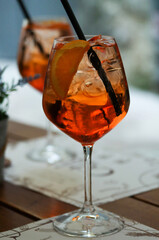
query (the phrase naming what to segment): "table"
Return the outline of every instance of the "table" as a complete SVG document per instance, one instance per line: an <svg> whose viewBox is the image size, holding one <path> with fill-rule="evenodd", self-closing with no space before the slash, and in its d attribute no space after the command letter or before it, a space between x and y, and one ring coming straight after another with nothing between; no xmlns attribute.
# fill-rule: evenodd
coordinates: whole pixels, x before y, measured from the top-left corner
<svg viewBox="0 0 159 240"><path fill-rule="evenodd" d="M62 202L56 199L45 196L41 194L25 188L4 181L0 187L0 232L4 231L21 226L22 225L61 214L70 211L74 210L76 207L72 205ZM139 222L146 225L159 230L159 226L158 222L159 216L159 188L151 191L129 197L118 200L113 202L100 205L105 210L111 211L117 214ZM45 130L40 128L31 126L13 121L9 121L8 132L8 141L13 142L39 137L45 135Z"/></svg>

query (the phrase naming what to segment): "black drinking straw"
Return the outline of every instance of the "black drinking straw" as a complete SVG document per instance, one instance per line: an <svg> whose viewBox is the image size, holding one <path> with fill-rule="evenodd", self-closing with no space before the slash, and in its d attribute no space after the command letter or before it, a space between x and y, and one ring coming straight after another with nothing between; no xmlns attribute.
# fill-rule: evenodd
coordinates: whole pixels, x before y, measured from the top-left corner
<svg viewBox="0 0 159 240"><path fill-rule="evenodd" d="M88 51L88 56L93 66L97 71L99 76L102 80L109 95L113 104L117 116L118 116L122 113L121 110L119 103L112 86L111 83L107 77L105 72L97 55L91 46L90 49ZM86 40L85 36L70 6L67 0L61 0L61 2L74 28L79 39L84 40Z"/></svg>
<svg viewBox="0 0 159 240"><path fill-rule="evenodd" d="M33 39L35 44L39 49L39 50L44 56L48 57L48 54L45 53L43 47L39 41L37 39L35 32L34 33L33 29L29 29L29 32ZM25 6L22 0L17 0L18 4L19 4L20 8L22 11L24 16L28 21L31 25L33 22L30 15Z"/></svg>
<svg viewBox="0 0 159 240"><path fill-rule="evenodd" d="M18 2L21 9L26 19L31 23L32 23L32 21L30 15L27 10L23 2L21 1L23 0L17 0L17 2Z"/></svg>

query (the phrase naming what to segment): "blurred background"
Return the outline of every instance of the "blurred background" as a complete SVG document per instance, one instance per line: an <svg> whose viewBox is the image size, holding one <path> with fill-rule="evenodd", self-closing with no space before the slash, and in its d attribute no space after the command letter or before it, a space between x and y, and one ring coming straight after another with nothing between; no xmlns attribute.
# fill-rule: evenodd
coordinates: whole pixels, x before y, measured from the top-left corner
<svg viewBox="0 0 159 240"><path fill-rule="evenodd" d="M158 66L159 58L159 0L119 0L121 1L115 0L69 0L70 3L74 10L84 32L88 34L103 34L115 36L119 46L126 71L129 84L143 89L147 89L153 91L159 91L159 70ZM19 37L23 16L16 0L1 0L0 15L0 58L15 59L16 57ZM59 0L23 0L32 17L45 15L60 16L66 16L65 12Z"/></svg>

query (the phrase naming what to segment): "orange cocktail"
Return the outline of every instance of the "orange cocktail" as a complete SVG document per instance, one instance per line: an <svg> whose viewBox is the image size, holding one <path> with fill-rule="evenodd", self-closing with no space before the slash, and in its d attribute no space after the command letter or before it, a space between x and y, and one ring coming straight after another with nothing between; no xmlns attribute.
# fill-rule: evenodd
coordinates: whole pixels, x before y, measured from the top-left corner
<svg viewBox="0 0 159 240"><path fill-rule="evenodd" d="M73 212L67 213L59 216L54 219L54 229L65 235L77 237L93 238L99 236L108 235L120 231L124 226L123 221L109 213L101 209L95 208L92 201L91 176L91 158L94 143L118 124L125 116L129 107L129 94L127 82L123 66L118 47L114 38L106 36L97 36L93 37L87 36L87 40L78 40L75 36L59 38L55 40L50 57L43 94L43 108L45 113L49 120L64 132L74 139L82 144L84 155L84 203L82 208Z"/></svg>
<svg viewBox="0 0 159 240"><path fill-rule="evenodd" d="M41 20L37 19L30 24L26 19L23 24L19 43L17 60L20 73L24 77L33 76L38 73L41 77L30 83L33 87L42 93L44 87L44 83L49 57L49 55L54 39L61 36L65 36L70 35L72 31L70 26L68 22L63 18L55 19L41 18ZM31 160L40 161L45 161L51 163L55 162L61 158L56 152L55 148L52 144L52 140L50 124L47 124L47 134L41 147L38 143L27 155Z"/></svg>
<svg viewBox="0 0 159 240"><path fill-rule="evenodd" d="M88 41L101 60L102 66L111 82L121 109L121 114L117 117L113 104L105 87L97 72L88 60L87 52L85 52L83 57L73 78L69 87L67 94L63 99L59 96L54 82L51 78L51 72L49 69L47 76L48 81L47 86L44 91L43 104L44 110L47 116L50 120L52 122L64 132L84 145L87 144L92 144L117 125L124 117L128 111L129 103L129 98L127 84L118 48L114 40L106 40L98 37ZM60 55L63 49L59 42L52 51L52 55L53 57L51 61L54 61L54 55ZM68 58L66 58L66 62L60 67L69 67L67 64ZM65 84L65 82L61 84L61 89ZM73 57L73 50L72 52L72 59Z"/></svg>
<svg viewBox="0 0 159 240"><path fill-rule="evenodd" d="M24 22L21 33L19 46L18 51L18 64L20 73L23 77L32 76L36 74L40 74L40 78L38 80L30 82L32 86L41 92L43 91L44 83L45 76L48 62L49 55L54 39L61 36L66 36L71 34L71 30L70 26L64 19L60 19L54 20L53 19L47 20L37 20L30 24L26 19Z"/></svg>

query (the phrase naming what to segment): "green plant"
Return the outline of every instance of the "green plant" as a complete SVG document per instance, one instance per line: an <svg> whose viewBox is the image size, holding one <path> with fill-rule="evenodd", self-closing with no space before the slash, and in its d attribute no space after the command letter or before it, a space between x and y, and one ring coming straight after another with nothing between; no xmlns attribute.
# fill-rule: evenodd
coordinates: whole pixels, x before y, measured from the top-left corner
<svg viewBox="0 0 159 240"><path fill-rule="evenodd" d="M0 120L6 119L8 117L7 110L8 112L9 97L10 93L14 91L16 91L18 86L22 86L30 81L34 80L35 79L39 78L39 74L37 74L33 77L24 78L20 79L16 84L13 80L9 85L9 83L4 81L2 77L3 74L6 69L6 67L2 68L4 69L0 69Z"/></svg>

